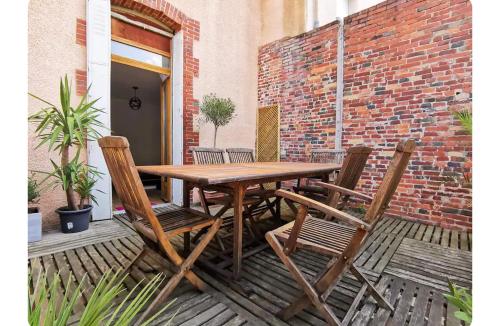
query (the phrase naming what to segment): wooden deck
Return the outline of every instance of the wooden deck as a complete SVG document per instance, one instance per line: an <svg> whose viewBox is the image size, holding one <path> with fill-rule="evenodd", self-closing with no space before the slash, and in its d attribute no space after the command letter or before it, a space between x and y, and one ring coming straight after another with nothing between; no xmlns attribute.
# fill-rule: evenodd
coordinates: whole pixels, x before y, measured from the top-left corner
<svg viewBox="0 0 500 326"><path fill-rule="evenodd" d="M363 299L350 324L358 325L461 325L453 316L454 309L448 306L442 295L447 277L464 286L471 287L471 253L472 239L469 233L445 230L435 227L387 217L381 221L355 262L385 294L396 308L393 315L383 309L379 309L372 299ZM289 273L271 249L267 248L245 259L243 263L242 281L236 283L227 281L215 273L199 268L194 269L213 289L208 293L201 293L183 281L171 297L176 300L155 324L162 324L174 314L173 325L324 325L319 313L312 308L307 309L286 323L273 315L299 294L299 289ZM43 270L51 274L58 270L65 288L74 288L76 280L81 280L86 272L89 276L87 285L90 290L96 283L102 273L110 268L123 267L137 254L142 246L140 238L129 232L126 218L122 215L111 221L101 222L100 228L111 230L123 230L110 235L104 232L99 236L88 237L83 241L64 247L55 246L55 238L30 249L29 267L32 272ZM346 275L329 297L328 302L339 317L343 317L353 299L360 285L354 277ZM312 276L326 264L326 257L299 250L294 258L307 275ZM148 259L132 270L125 286L130 289L143 278L151 278L158 270L154 262ZM81 310L90 293L87 289L77 308ZM217 247L214 243L205 256L215 255ZM71 271L75 278L68 284L68 276ZM176 245L182 246L182 239L178 238ZM172 206L158 209L177 209Z"/></svg>

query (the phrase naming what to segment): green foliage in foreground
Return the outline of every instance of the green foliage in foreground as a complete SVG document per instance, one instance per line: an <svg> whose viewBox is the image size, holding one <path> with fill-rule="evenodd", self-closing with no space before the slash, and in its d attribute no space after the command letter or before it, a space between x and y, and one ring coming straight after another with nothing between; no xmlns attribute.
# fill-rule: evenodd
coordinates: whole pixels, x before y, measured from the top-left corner
<svg viewBox="0 0 500 326"><path fill-rule="evenodd" d="M455 317L460 320L464 321L466 324L470 325L472 321L472 295L465 288L457 286L448 279L448 284L451 294L444 294L444 296L448 301L451 304L458 308L459 310L455 312Z"/></svg>
<svg viewBox="0 0 500 326"><path fill-rule="evenodd" d="M115 272L110 270L103 275L91 295L76 325L80 326L115 325L125 326L130 325L140 313L158 289L164 278L162 274L158 274L148 282L140 289L143 282L139 282L126 296L126 289L123 283L128 274L124 274L119 271ZM62 298L58 291L61 287L59 274L54 275L53 280L49 283L45 274L40 273L35 281L29 274L28 286L33 289L28 296L28 318L30 326L66 326L77 301L82 294L84 279L72 293L64 291ZM142 326L148 325L169 307L172 301L140 325ZM173 317L167 322L168 326ZM71 282L71 276L67 283Z"/></svg>

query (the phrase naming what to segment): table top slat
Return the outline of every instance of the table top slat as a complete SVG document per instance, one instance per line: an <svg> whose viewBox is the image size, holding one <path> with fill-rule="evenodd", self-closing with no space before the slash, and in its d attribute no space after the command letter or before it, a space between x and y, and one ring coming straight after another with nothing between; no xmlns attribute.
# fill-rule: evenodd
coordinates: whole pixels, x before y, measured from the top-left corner
<svg viewBox="0 0 500 326"><path fill-rule="evenodd" d="M329 173L340 169L341 165L332 163L313 163L291 162L254 162L252 163L235 163L216 165L171 165L137 166L138 172L179 179L199 184L209 185L210 184L219 184L236 182L268 180L274 179L303 177L319 175Z"/></svg>

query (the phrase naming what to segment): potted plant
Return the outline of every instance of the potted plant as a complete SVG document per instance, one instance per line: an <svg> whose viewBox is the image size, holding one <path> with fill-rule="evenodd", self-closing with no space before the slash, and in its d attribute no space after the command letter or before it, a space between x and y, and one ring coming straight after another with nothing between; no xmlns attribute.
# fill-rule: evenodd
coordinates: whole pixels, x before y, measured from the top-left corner
<svg viewBox="0 0 500 326"><path fill-rule="evenodd" d="M96 129L105 127L97 118L102 111L93 105L99 100L87 101L88 90L76 107L71 104L71 88L67 76L60 80L60 107L55 105L32 94L29 95L49 106L29 116L29 121L38 125L34 133L40 140L37 148L47 143L49 151L56 151L60 156L60 163L51 160L53 172L43 172L48 175L42 182L50 181L50 185L55 187L60 186L66 194L67 206L61 207L56 210L60 217L61 227L62 232L67 233L79 232L88 229L92 208L90 201L96 199L89 194L100 173L94 168L81 161L80 156L81 150L86 151L86 142L97 139L100 135ZM74 153L73 159L69 156Z"/></svg>
<svg viewBox="0 0 500 326"><path fill-rule="evenodd" d="M214 126L214 149L216 146L217 132L219 127L223 126L229 123L235 116L235 105L230 98L225 99L223 98L219 98L214 94L213 94L203 96L203 101L200 107L200 111L202 115L202 122L211 122Z"/></svg>
<svg viewBox="0 0 500 326"><path fill-rule="evenodd" d="M39 186L34 174L33 172L28 178L28 243L35 242L41 240L42 232L42 218L41 214L37 205L40 194Z"/></svg>

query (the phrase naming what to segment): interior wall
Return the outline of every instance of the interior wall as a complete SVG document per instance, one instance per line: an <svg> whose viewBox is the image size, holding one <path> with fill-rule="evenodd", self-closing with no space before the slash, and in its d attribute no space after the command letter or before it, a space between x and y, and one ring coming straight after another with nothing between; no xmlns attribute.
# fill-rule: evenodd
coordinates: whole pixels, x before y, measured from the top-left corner
<svg viewBox="0 0 500 326"><path fill-rule="evenodd" d="M123 136L127 138L130 144L130 148L136 165L152 165L161 163L161 103L160 92L161 82L160 75L157 73L113 62L111 69L111 131L112 135ZM132 110L129 106L129 100L134 94L133 86L138 86L137 96L142 102L140 110Z"/></svg>
<svg viewBox="0 0 500 326"><path fill-rule="evenodd" d="M136 111L130 109L128 102L132 94L132 89L130 94L112 94L111 99L111 128L112 135L124 136L128 139L133 157L136 165L153 165L161 163L161 158L160 151L161 147L160 130L160 97L154 98L141 98L142 102L141 109Z"/></svg>

